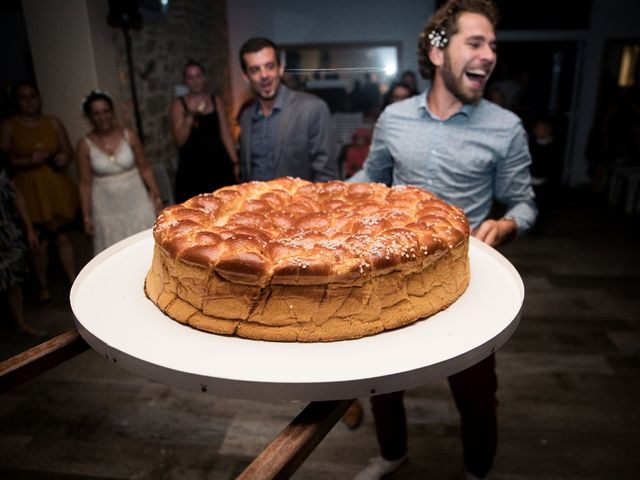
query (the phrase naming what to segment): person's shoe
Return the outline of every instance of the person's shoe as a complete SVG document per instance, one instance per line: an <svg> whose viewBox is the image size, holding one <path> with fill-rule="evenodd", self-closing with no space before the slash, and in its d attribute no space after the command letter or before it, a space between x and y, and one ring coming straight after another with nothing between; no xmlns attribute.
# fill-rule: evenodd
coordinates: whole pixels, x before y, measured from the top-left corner
<svg viewBox="0 0 640 480"><path fill-rule="evenodd" d="M362 405L359 400L355 400L352 404L344 414L342 418L343 423L350 429L353 430L357 429L362 423L363 415L364 414Z"/></svg>
<svg viewBox="0 0 640 480"><path fill-rule="evenodd" d="M380 456L373 457L369 462L367 466L356 475L353 480L379 480L395 471L399 469L403 463L408 459L406 454L398 460L387 460Z"/></svg>

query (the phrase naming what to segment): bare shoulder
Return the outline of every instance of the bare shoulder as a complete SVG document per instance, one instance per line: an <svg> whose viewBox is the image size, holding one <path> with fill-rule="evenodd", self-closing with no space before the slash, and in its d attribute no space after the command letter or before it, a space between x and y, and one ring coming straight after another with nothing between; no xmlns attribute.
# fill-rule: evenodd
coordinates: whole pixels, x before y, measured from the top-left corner
<svg viewBox="0 0 640 480"><path fill-rule="evenodd" d="M89 134L87 134L79 139L77 142L76 147L76 151L79 155L87 152L88 151L88 147L87 142L89 139Z"/></svg>
<svg viewBox="0 0 640 480"><path fill-rule="evenodd" d="M49 115L49 117L56 130L63 131L65 130L64 125L61 120L57 117L52 115Z"/></svg>
<svg viewBox="0 0 640 480"><path fill-rule="evenodd" d="M180 114L184 111L183 97L174 97L171 103L171 114Z"/></svg>
<svg viewBox="0 0 640 480"><path fill-rule="evenodd" d="M124 138L128 140L131 144L136 146L140 144L140 140L136 132L128 128L124 127L122 127L122 134Z"/></svg>

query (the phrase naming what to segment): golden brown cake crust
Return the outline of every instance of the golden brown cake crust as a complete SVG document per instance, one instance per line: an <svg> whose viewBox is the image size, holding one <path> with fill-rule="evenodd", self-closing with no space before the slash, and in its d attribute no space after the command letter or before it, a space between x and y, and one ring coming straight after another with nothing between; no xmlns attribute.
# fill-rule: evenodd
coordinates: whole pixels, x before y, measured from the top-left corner
<svg viewBox="0 0 640 480"><path fill-rule="evenodd" d="M461 210L445 203L430 193L416 187L387 187L383 185L338 182L314 183L288 177L266 182L252 182L229 187L194 197L182 204L169 207L159 215L153 230L155 245L152 265L145 282L145 293L161 310L176 320L206 331L255 339L283 341L327 341L358 338L411 323L447 307L463 293L469 281L468 250L469 225Z"/></svg>

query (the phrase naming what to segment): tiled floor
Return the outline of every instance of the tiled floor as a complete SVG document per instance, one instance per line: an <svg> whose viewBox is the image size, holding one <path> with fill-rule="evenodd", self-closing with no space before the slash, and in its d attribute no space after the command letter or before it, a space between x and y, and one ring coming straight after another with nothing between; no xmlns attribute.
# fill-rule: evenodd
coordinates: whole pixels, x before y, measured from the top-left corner
<svg viewBox="0 0 640 480"><path fill-rule="evenodd" d="M640 250L640 218L626 216L588 194L575 192L557 203L534 235L524 237L501 249L521 273L526 287L524 314L516 333L498 353L500 434L499 449L492 478L499 480L640 479ZM181 391L152 382L111 364L91 350L24 385L0 397L0 479L233 479L302 408L303 404L242 401ZM410 461L390 479L453 479L461 461L457 414L444 379L407 392L406 401L409 419ZM363 427L352 432L339 422L296 474L297 479L350 479L377 450L367 401ZM55 301L43 308L29 308L28 319L56 334L73 327L64 285L54 287ZM35 342L16 335L2 322L0 353L3 359L22 350ZM86 244L79 238L80 251L87 252Z"/></svg>

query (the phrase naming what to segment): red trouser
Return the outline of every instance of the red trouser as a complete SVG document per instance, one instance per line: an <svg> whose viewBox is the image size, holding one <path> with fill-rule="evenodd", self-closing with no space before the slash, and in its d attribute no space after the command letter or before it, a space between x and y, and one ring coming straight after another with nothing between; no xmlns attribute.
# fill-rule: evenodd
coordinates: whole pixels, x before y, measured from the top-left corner
<svg viewBox="0 0 640 480"><path fill-rule="evenodd" d="M483 478L491 469L497 446L497 418L496 414L497 400L495 395L497 390L497 378L495 372L495 356L493 354L480 362L448 378L453 396L461 417L461 433L463 444L463 458L466 469L477 477ZM371 402L381 454L385 459L392 460L401 458L407 451L407 433L406 416L403 401L403 391L371 397Z"/></svg>

